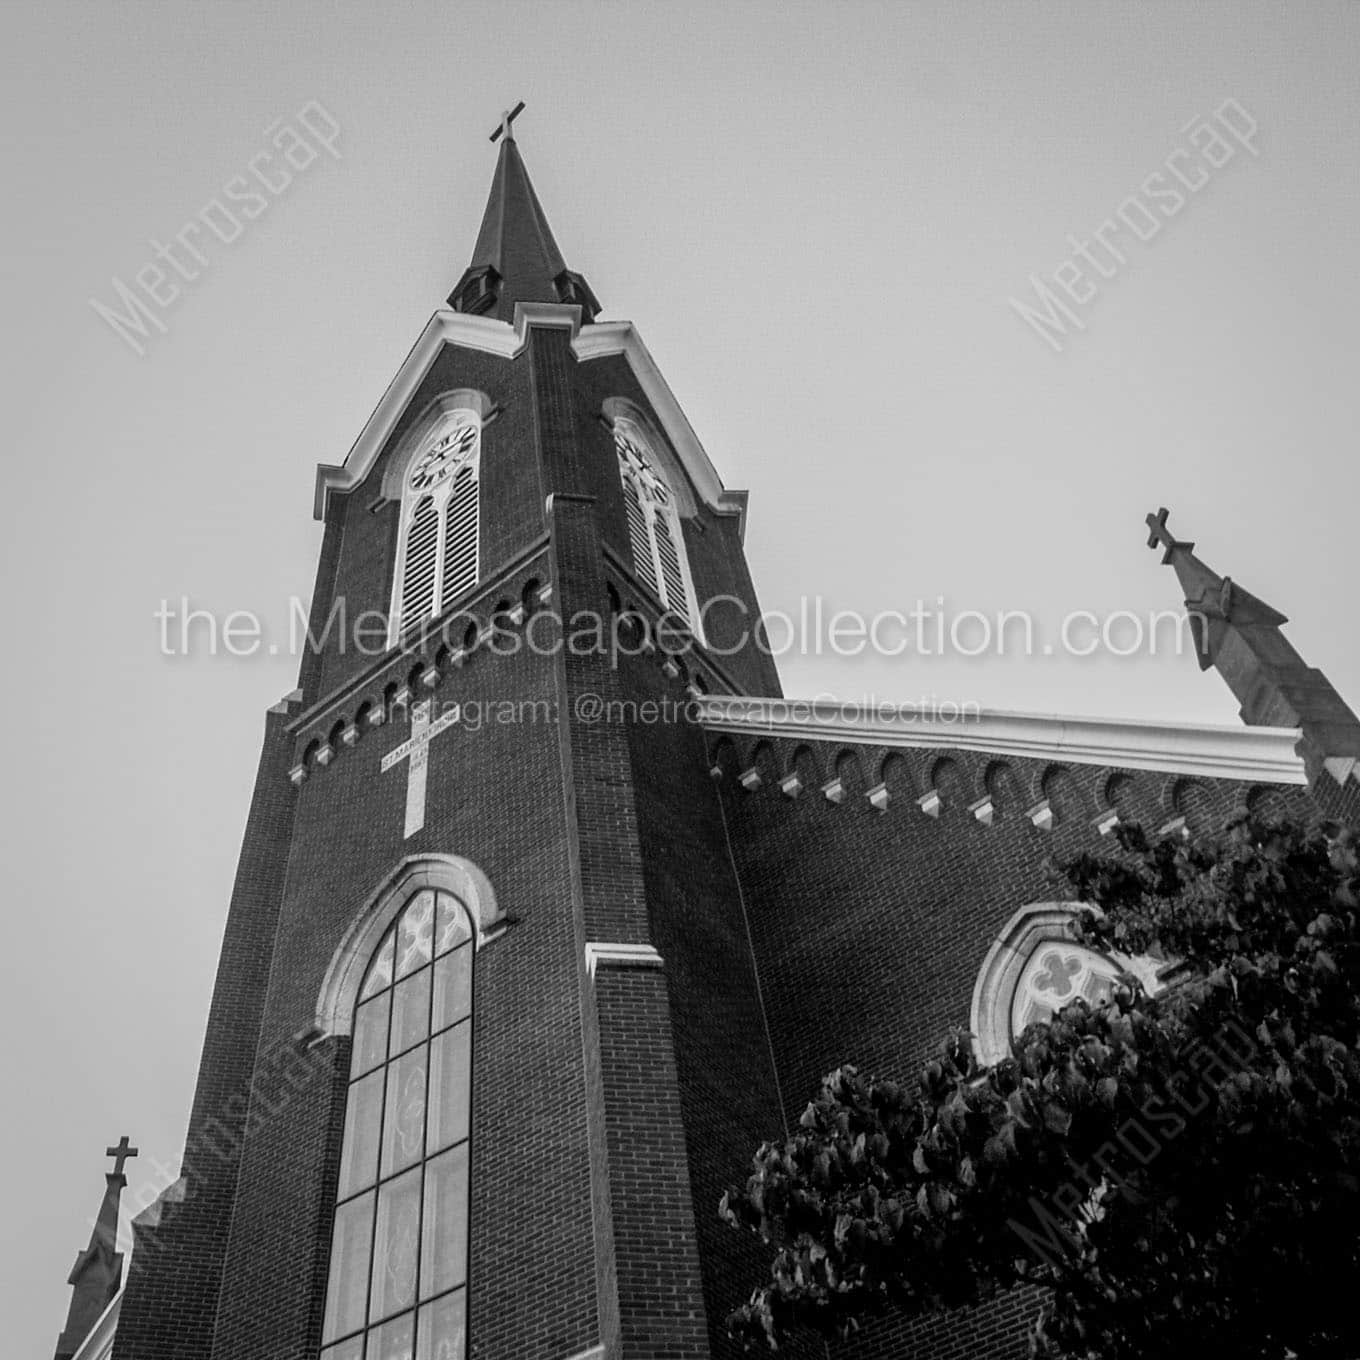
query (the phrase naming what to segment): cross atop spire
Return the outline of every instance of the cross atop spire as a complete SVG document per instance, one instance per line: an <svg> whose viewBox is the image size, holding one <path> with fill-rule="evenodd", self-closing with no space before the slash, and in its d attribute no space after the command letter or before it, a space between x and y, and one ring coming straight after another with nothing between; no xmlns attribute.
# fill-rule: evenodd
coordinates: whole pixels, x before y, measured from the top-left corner
<svg viewBox="0 0 1360 1360"><path fill-rule="evenodd" d="M502 113L500 124L497 129L490 134L489 140L494 143L503 136L508 141L514 141L512 126L513 120L525 109L525 103L521 99L513 109Z"/></svg>
<svg viewBox="0 0 1360 1360"><path fill-rule="evenodd" d="M1325 767L1336 784L1347 784L1353 776L1360 780L1360 721L1320 670L1309 667L1281 631L1288 618L1226 576L1220 576L1199 559L1192 543L1175 538L1167 526L1168 510L1164 507L1146 516L1149 548L1163 548L1163 564L1172 564L1181 586L1200 669L1216 668L1241 704L1240 716L1247 725L1300 728L1303 736L1298 747L1313 787Z"/></svg>
<svg viewBox="0 0 1360 1360"><path fill-rule="evenodd" d="M95 1324L121 1288L124 1259L117 1242L121 1193L127 1182L124 1172L125 1162L139 1154L125 1134L118 1145L107 1149L106 1155L114 1159L114 1171L104 1173L106 1184L102 1202L87 1246L78 1255L67 1281L73 1290L65 1327L58 1339L54 1360L72 1360Z"/></svg>
<svg viewBox="0 0 1360 1360"><path fill-rule="evenodd" d="M531 183L514 137L512 124L526 106L523 101L502 113L500 125L489 138L499 145L497 165L471 262L447 301L455 311L485 315L501 321L513 322L517 303L575 304L581 308L583 324L592 323L601 306L582 277L567 268Z"/></svg>
<svg viewBox="0 0 1360 1360"><path fill-rule="evenodd" d="M123 1135L119 1144L114 1147L107 1148L105 1155L114 1159L115 1165L113 1175L119 1177L123 1177L125 1162L139 1155L139 1149L131 1146L127 1136Z"/></svg>
<svg viewBox="0 0 1360 1360"><path fill-rule="evenodd" d="M1167 527L1169 512L1166 507L1162 507L1155 513L1149 513L1144 520L1149 528L1148 547L1154 549L1160 545L1164 547L1163 564L1169 563L1175 550L1180 548L1192 553L1195 546L1194 542L1177 540Z"/></svg>

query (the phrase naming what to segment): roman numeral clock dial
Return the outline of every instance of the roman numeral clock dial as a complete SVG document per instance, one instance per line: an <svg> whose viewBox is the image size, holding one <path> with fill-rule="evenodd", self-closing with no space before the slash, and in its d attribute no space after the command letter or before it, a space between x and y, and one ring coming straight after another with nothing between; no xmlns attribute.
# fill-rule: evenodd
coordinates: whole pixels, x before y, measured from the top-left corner
<svg viewBox="0 0 1360 1360"><path fill-rule="evenodd" d="M418 460L412 469L409 480L411 488L417 491L426 490L438 485L449 478L470 453L475 443L477 431L475 426L465 424L450 432L443 437Z"/></svg>

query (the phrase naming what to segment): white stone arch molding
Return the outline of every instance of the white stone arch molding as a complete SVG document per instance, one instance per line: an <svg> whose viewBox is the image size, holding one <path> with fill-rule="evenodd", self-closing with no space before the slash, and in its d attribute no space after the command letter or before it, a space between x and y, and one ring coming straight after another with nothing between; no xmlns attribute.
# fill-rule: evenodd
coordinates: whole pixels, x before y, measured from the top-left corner
<svg viewBox="0 0 1360 1360"><path fill-rule="evenodd" d="M1045 942L1058 941L1079 945L1075 923L1083 911L1101 915L1099 907L1083 902L1047 902L1028 904L1017 911L995 937L983 961L973 991L969 1023L975 1055L980 1065L990 1067L1010 1054L1012 1041L1011 1024L1012 1001L1025 969L1034 952ZM1135 975L1150 995L1163 988L1166 966L1147 956L1131 956L1115 951L1104 951L1102 955L1121 971Z"/></svg>
<svg viewBox="0 0 1360 1360"><path fill-rule="evenodd" d="M394 646L407 627L440 614L479 582L481 569L481 462L484 427L491 405L488 395L478 390L462 388L446 391L425 406L394 448L384 470L381 490L385 502L399 505L388 617L388 647ZM413 468L422 469L421 485L413 487L410 483ZM438 458L434 467L422 466L421 459Z"/></svg>
<svg viewBox="0 0 1360 1360"><path fill-rule="evenodd" d="M373 956L385 933L414 893L426 887L448 893L464 905L473 929L475 948L480 949L503 933L508 923L486 875L472 861L453 855L429 854L407 858L370 893L343 936L326 970L317 1002L312 1041L350 1035L358 992Z"/></svg>
<svg viewBox="0 0 1360 1360"><path fill-rule="evenodd" d="M674 498L677 512L684 519L694 518L697 513L697 504L690 476L665 436L643 410L626 398L610 397L602 403L601 414L612 431L616 421L620 419L631 423L641 431L665 481Z"/></svg>
<svg viewBox="0 0 1360 1360"><path fill-rule="evenodd" d="M426 404L394 446L386 462L380 490L384 500L401 503L406 472L417 455L438 436L458 411L474 411L484 429L496 410L488 394L478 389L461 388L444 392Z"/></svg>

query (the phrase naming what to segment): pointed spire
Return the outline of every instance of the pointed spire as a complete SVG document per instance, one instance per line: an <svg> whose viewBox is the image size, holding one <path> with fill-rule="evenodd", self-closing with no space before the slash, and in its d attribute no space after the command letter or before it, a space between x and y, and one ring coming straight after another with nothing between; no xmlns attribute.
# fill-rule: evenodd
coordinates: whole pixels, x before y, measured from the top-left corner
<svg viewBox="0 0 1360 1360"><path fill-rule="evenodd" d="M1288 621L1287 617L1234 583L1230 577L1221 577L1196 557L1194 541L1176 539L1167 526L1168 510L1164 506L1155 514L1149 513L1145 520L1149 528L1148 547L1163 547L1162 564L1173 566L1185 597L1200 666L1203 671L1213 665L1229 622L1241 626L1249 624L1277 628Z"/></svg>
<svg viewBox="0 0 1360 1360"><path fill-rule="evenodd" d="M139 1154L124 1134L118 1146L107 1149L106 1155L115 1159L115 1170L105 1175L105 1193L87 1246L77 1257L67 1281L74 1291L65 1327L58 1339L54 1360L70 1360L121 1287L124 1257L116 1250L121 1194L127 1183L123 1170L126 1161Z"/></svg>
<svg viewBox="0 0 1360 1360"><path fill-rule="evenodd" d="M1173 566L1183 591L1200 669L1216 668L1240 702L1240 716L1247 725L1298 727L1304 732L1300 747L1311 780L1325 766L1341 784L1353 770L1360 770L1360 721L1320 670L1309 667L1280 630L1288 618L1265 602L1209 568L1194 553L1194 543L1177 539L1167 527L1168 510L1146 515L1149 548L1163 548L1162 563Z"/></svg>
<svg viewBox="0 0 1360 1360"><path fill-rule="evenodd" d="M506 114L490 139L501 143L493 182L471 261L448 301L455 310L489 315L512 322L516 302L572 303L582 306L584 323L593 320L600 306L583 278L566 267L520 155L511 123L525 107L522 102Z"/></svg>

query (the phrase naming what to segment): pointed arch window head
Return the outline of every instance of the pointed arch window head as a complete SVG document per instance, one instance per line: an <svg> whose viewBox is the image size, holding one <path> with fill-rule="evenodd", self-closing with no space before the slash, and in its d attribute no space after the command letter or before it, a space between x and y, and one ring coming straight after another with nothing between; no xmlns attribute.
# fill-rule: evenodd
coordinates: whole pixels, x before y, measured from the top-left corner
<svg viewBox="0 0 1360 1360"><path fill-rule="evenodd" d="M419 621L436 615L478 582L480 542L479 485L482 416L472 408L459 408L450 410L412 456L403 478L396 566L390 614L389 645L394 645L406 628Z"/></svg>
<svg viewBox="0 0 1360 1360"><path fill-rule="evenodd" d="M613 420L613 432L623 490L630 548L635 572L644 585L701 640L700 625L701 621L684 543L682 523L675 494L663 476L645 434L635 421L620 415Z"/></svg>
<svg viewBox="0 0 1360 1360"><path fill-rule="evenodd" d="M1151 957L1100 953L1078 942L1075 922L1084 907L1070 903L1043 903L1026 906L1014 915L994 941L982 965L974 989L970 1019L976 1057L982 1066L991 1066L1009 1055L1015 1038L1030 1024L1046 1021L1079 996L1094 1006L1108 998L1121 974L1134 973L1150 995L1162 989L1168 967Z"/></svg>
<svg viewBox="0 0 1360 1360"><path fill-rule="evenodd" d="M349 1083L320 1360L465 1360L471 1059L474 933L467 907L453 894L426 887L412 894L372 956L355 1004Z"/></svg>

